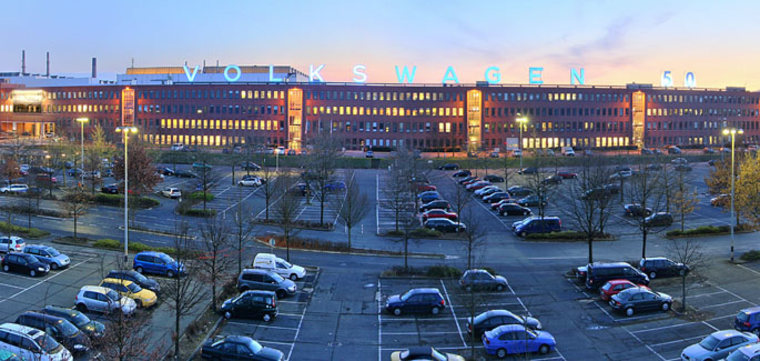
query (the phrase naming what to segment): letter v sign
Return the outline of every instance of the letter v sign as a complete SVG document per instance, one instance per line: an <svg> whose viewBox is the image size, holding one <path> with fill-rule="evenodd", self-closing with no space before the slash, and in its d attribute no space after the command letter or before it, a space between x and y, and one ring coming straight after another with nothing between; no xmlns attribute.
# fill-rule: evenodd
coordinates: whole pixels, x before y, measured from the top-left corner
<svg viewBox="0 0 760 361"><path fill-rule="evenodd" d="M199 70L199 66L197 65L195 66L191 75L188 67L187 64L184 64L183 67L184 71L189 82L193 82L195 77L197 74Z"/></svg>

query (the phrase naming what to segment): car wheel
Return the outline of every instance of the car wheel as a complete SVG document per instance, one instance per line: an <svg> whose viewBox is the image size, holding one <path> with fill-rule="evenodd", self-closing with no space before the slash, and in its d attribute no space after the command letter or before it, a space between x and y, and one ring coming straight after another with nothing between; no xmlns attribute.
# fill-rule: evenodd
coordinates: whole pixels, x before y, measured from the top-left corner
<svg viewBox="0 0 760 361"><path fill-rule="evenodd" d="M498 286L497 284L496 290L497 292L501 292L504 291L504 286L500 284Z"/></svg>
<svg viewBox="0 0 760 361"><path fill-rule="evenodd" d="M82 303L78 304L77 303L76 308L77 310L83 313L86 313L88 310L86 305Z"/></svg>
<svg viewBox="0 0 760 361"><path fill-rule="evenodd" d="M431 309L431 313L434 315L438 315L440 312L440 308L438 307L434 307Z"/></svg>
<svg viewBox="0 0 760 361"><path fill-rule="evenodd" d="M402 314L402 310L398 307L393 309L393 314L396 316L400 316Z"/></svg>
<svg viewBox="0 0 760 361"><path fill-rule="evenodd" d="M36 275L36 271L34 270L30 270L29 274L30 274L31 277L35 277Z"/></svg>
<svg viewBox="0 0 760 361"><path fill-rule="evenodd" d="M298 278L299 277L295 274L291 274L289 278L291 278L289 279L295 282Z"/></svg>
<svg viewBox="0 0 760 361"><path fill-rule="evenodd" d="M167 277L172 278L174 278L174 272L172 270L168 270L167 273Z"/></svg>
<svg viewBox="0 0 760 361"><path fill-rule="evenodd" d="M8 265L4 265L3 267L3 271L5 272L9 272L9 267Z"/></svg>
<svg viewBox="0 0 760 361"><path fill-rule="evenodd" d="M666 302L667 303L663 303L661 309L663 310L661 311L667 312L670 308L670 304Z"/></svg>
<svg viewBox="0 0 760 361"><path fill-rule="evenodd" d="M231 312L227 311L223 314L223 315L225 319L229 320L232 317Z"/></svg>
<svg viewBox="0 0 760 361"><path fill-rule="evenodd" d="M521 232L520 232L519 236L522 237L526 237L526 235L527 235L525 231Z"/></svg>
<svg viewBox="0 0 760 361"><path fill-rule="evenodd" d="M650 272L649 277L650 279L654 279L656 276L656 272Z"/></svg>
<svg viewBox="0 0 760 361"><path fill-rule="evenodd" d="M541 354L546 354L550 351L550 347L548 345L544 344L540 346L538 352Z"/></svg>
<svg viewBox="0 0 760 361"><path fill-rule="evenodd" d="M631 307L625 309L626 316L630 317L634 315L634 309Z"/></svg>
<svg viewBox="0 0 760 361"><path fill-rule="evenodd" d="M136 271L141 274L143 273L143 268L138 266L138 267L135 268Z"/></svg>
<svg viewBox="0 0 760 361"><path fill-rule="evenodd" d="M268 322L270 322L272 319L271 315L267 313L263 315L263 321Z"/></svg>
<svg viewBox="0 0 760 361"><path fill-rule="evenodd" d="M283 290L277 290L276 293L277 298L279 298L280 299L285 297L286 296L286 292Z"/></svg>
<svg viewBox="0 0 760 361"><path fill-rule="evenodd" d="M52 263L50 264L51 270L58 270L59 267L58 266L56 263Z"/></svg>
<svg viewBox="0 0 760 361"><path fill-rule="evenodd" d="M501 349L497 350L496 355L499 358L506 358L507 354L508 354L506 350L507 349Z"/></svg>

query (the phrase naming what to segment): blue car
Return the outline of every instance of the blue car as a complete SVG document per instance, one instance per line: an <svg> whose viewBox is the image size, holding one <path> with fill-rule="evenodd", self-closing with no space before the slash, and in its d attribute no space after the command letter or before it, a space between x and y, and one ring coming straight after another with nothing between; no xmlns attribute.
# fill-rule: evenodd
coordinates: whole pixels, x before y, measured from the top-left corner
<svg viewBox="0 0 760 361"><path fill-rule="evenodd" d="M165 253L152 251L143 251L134 256L133 269L139 273L149 273L163 275L171 278L185 273L184 265L179 263Z"/></svg>
<svg viewBox="0 0 760 361"><path fill-rule="evenodd" d="M342 191L346 189L346 184L342 181L333 181L335 182L330 182L325 185L324 188L325 191Z"/></svg>
<svg viewBox="0 0 760 361"><path fill-rule="evenodd" d="M52 270L56 270L70 266L70 258L66 255L59 252L59 251L52 247L41 245L27 245L24 249L24 253L31 254L44 263L48 264Z"/></svg>
<svg viewBox="0 0 760 361"><path fill-rule="evenodd" d="M549 333L545 331L537 331L526 329L523 325L515 324L509 324L497 327L492 330L485 332L482 337L485 350L489 355L495 355L500 358L504 358L508 355L513 354L522 354L528 352L536 352L545 354L553 350L556 346L556 342L553 336Z"/></svg>
<svg viewBox="0 0 760 361"><path fill-rule="evenodd" d="M734 321L734 329L741 331L748 331L752 332L756 334L760 334L760 306L752 307L740 310Z"/></svg>

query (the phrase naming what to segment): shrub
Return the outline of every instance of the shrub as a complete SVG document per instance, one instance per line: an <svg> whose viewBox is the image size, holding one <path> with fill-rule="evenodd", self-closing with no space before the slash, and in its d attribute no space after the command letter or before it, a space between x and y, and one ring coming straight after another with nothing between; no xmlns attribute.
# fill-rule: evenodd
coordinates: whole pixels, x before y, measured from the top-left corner
<svg viewBox="0 0 760 361"><path fill-rule="evenodd" d="M39 209L34 206L30 206L26 204L16 204L12 205L8 205L0 206L0 209L7 211L9 210L14 213L21 214L30 214L47 216L61 218L65 218L70 216L66 212L62 212L57 210L50 209L40 208Z"/></svg>
<svg viewBox="0 0 760 361"><path fill-rule="evenodd" d="M458 269L454 267L450 266L442 265L435 265L431 266L427 269L426 276L434 278L458 278L461 276L462 272Z"/></svg>
<svg viewBox="0 0 760 361"><path fill-rule="evenodd" d="M436 230L422 227L413 230L410 232L410 236L416 238L437 238L441 236L442 234L441 232Z"/></svg>
<svg viewBox="0 0 760 361"><path fill-rule="evenodd" d="M135 242L131 241L128 248L130 252L156 251L166 253L171 255L175 252L174 248L170 247L156 247L150 246L140 242ZM114 250L123 250L123 246L121 242L117 240L109 239L101 239L93 242L93 247L98 248ZM198 251L190 251L194 254L199 253Z"/></svg>
<svg viewBox="0 0 760 361"><path fill-rule="evenodd" d="M7 233L13 233L22 235L26 238L35 239L41 238L49 235L50 233L46 231L36 228L28 228L15 225L4 222L0 222L0 232Z"/></svg>
<svg viewBox="0 0 760 361"><path fill-rule="evenodd" d="M679 230L672 230L667 232L666 235L668 237L675 237L684 236L701 235L708 234L725 233L730 232L730 226L726 225L719 226L702 226L692 229L685 229L683 232Z"/></svg>
<svg viewBox="0 0 760 361"><path fill-rule="evenodd" d="M752 261L756 261L760 260L760 250L750 250L741 255L740 258L741 260L750 262Z"/></svg>
<svg viewBox="0 0 760 361"><path fill-rule="evenodd" d="M405 268L402 266L394 266L389 269L382 272L380 276L387 277L400 277L417 276L421 276L425 273L420 269L412 267Z"/></svg>
<svg viewBox="0 0 760 361"><path fill-rule="evenodd" d="M111 206L119 206L123 204L124 195L99 193L94 197L93 201L99 204ZM134 197L134 196L129 199L130 203L130 207L134 206L135 207L144 209L153 207L157 206L161 203L154 199L146 197Z"/></svg>
<svg viewBox="0 0 760 361"><path fill-rule="evenodd" d="M581 241L586 239L586 235L582 232L576 231L559 231L561 232L539 233L529 234L524 238L527 240L558 240L577 241ZM611 239L612 235L606 234L604 235L597 235L595 239L600 240Z"/></svg>
<svg viewBox="0 0 760 361"><path fill-rule="evenodd" d="M202 210L204 209L190 209L182 210L183 209L179 210L180 214L183 215L193 217L200 217L207 218L216 216L216 210L212 209Z"/></svg>
<svg viewBox="0 0 760 361"><path fill-rule="evenodd" d="M210 192L196 191L197 192L192 192L188 197L189 199L202 201L205 197L206 202L211 201L214 199L214 195Z"/></svg>
<svg viewBox="0 0 760 361"><path fill-rule="evenodd" d="M96 242L92 245L97 248L112 249L119 249L121 246L120 242L116 240L110 239L102 239L95 241Z"/></svg>
<svg viewBox="0 0 760 361"><path fill-rule="evenodd" d="M441 278L459 278L462 273L460 270L454 267L443 265L428 266L430 267L419 268L409 267L406 269L402 266L394 266L389 269L382 272L381 276L386 277L418 277Z"/></svg>

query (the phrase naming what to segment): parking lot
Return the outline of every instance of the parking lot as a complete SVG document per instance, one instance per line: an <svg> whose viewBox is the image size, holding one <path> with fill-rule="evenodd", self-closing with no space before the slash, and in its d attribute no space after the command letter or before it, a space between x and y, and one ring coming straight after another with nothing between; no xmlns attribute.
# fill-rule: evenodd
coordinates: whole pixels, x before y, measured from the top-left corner
<svg viewBox="0 0 760 361"><path fill-rule="evenodd" d="M380 235L396 229L395 208L408 207L415 210L415 203L410 201L398 206L394 205L394 200L393 191L387 186L383 186L397 181L392 179L388 171L381 170L376 173L375 186L376 208L375 213L377 228L377 234Z"/></svg>

